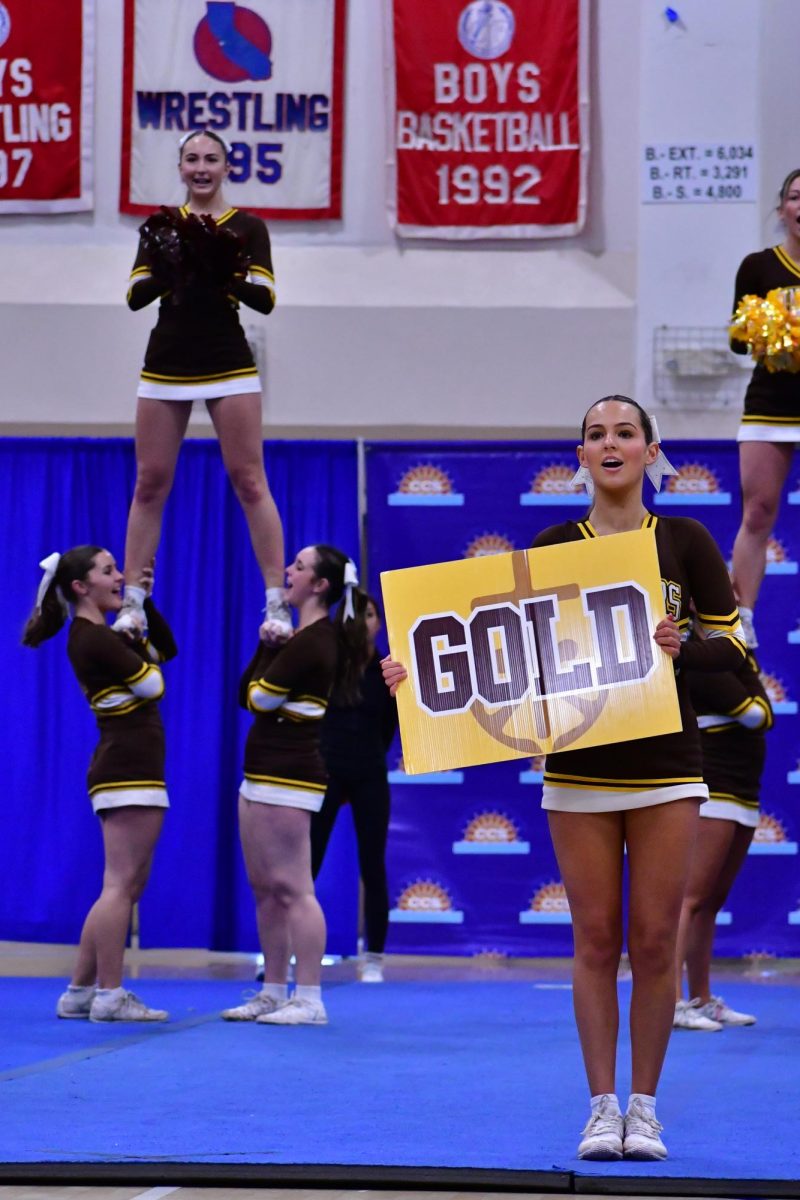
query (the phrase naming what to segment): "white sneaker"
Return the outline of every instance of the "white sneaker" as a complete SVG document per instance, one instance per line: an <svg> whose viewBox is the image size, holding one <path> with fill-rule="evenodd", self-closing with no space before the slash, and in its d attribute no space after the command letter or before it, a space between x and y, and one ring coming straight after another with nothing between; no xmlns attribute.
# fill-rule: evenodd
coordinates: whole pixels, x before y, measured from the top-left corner
<svg viewBox="0 0 800 1200"><path fill-rule="evenodd" d="M56 1014L59 1018L72 1019L89 1019L90 1010L96 991L95 987L86 987L77 991L65 990L59 998L56 1007Z"/></svg>
<svg viewBox="0 0 800 1200"><path fill-rule="evenodd" d="M681 999L676 1002L673 1023L673 1028L698 1031L720 1031L723 1027L721 1022L710 1017L705 1010L708 1006L702 1006L700 1000L696 998L690 1001Z"/></svg>
<svg viewBox="0 0 800 1200"><path fill-rule="evenodd" d="M591 1116L582 1133L582 1139L578 1148L578 1157L586 1160L614 1161L622 1158L623 1150L623 1118L617 1106L617 1111L611 1111L611 1099L605 1096L600 1102L598 1109Z"/></svg>
<svg viewBox="0 0 800 1200"><path fill-rule="evenodd" d="M89 1014L89 1021L96 1022L124 1021L129 1022L158 1022L168 1020L167 1011L150 1008L130 991L123 991L121 995L110 997L96 994L92 1002Z"/></svg>
<svg viewBox="0 0 800 1200"><path fill-rule="evenodd" d="M640 1100L634 1100L624 1117L624 1134L623 1153L625 1158L640 1161L659 1161L667 1158L667 1150L659 1135L663 1127L658 1121L653 1113L647 1111Z"/></svg>
<svg viewBox="0 0 800 1200"><path fill-rule="evenodd" d="M328 1023L327 1013L322 1002L318 1002L293 996L290 1000L273 1011L257 1017L257 1023L280 1025L297 1025L302 1024L323 1025Z"/></svg>
<svg viewBox="0 0 800 1200"><path fill-rule="evenodd" d="M222 1019L229 1021L255 1021L261 1016L273 1013L284 1003L261 991L240 1005L222 1011Z"/></svg>
<svg viewBox="0 0 800 1200"><path fill-rule="evenodd" d="M698 999L699 1012L709 1019L721 1025L740 1026L748 1026L756 1023L755 1015L738 1012L727 1005L722 998L712 995L709 1001L701 1005Z"/></svg>
<svg viewBox="0 0 800 1200"><path fill-rule="evenodd" d="M110 628L115 632L125 634L137 640L142 639L148 634L148 623L143 608L135 604L123 601L123 605L117 618Z"/></svg>
<svg viewBox="0 0 800 1200"><path fill-rule="evenodd" d="M383 955L373 952L367 952L362 962L360 972L360 979L361 983L375 984L384 982L383 965Z"/></svg>

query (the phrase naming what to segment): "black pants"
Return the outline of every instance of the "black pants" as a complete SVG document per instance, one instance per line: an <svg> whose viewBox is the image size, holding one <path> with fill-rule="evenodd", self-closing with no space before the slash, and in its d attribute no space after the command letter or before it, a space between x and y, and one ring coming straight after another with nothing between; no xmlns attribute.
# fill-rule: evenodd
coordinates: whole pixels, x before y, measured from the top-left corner
<svg viewBox="0 0 800 1200"><path fill-rule="evenodd" d="M385 767L379 767L364 774L331 773L321 811L312 815L311 830L312 872L315 879L321 868L328 842L340 808L349 801L351 805L356 833L360 874L364 889L366 948L370 952L383 953L388 927L389 901L385 861L385 855L390 813L390 793Z"/></svg>

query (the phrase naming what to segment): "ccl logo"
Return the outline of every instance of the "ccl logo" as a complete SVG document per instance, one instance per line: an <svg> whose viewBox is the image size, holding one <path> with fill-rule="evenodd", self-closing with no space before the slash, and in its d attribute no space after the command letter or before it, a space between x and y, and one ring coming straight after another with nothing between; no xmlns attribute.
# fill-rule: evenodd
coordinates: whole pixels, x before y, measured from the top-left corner
<svg viewBox="0 0 800 1200"><path fill-rule="evenodd" d="M419 705L431 716L444 716L469 710L477 700L490 707L514 705L528 698L536 702L561 696L585 695L614 687L641 684L657 668L652 637L653 622L648 594L640 585L631 581L579 590L591 653L576 658L577 644L572 639L559 641L557 631L560 615L558 594L543 594L514 603L509 601L477 606L467 620L452 612L425 615L417 620L408 634Z"/></svg>

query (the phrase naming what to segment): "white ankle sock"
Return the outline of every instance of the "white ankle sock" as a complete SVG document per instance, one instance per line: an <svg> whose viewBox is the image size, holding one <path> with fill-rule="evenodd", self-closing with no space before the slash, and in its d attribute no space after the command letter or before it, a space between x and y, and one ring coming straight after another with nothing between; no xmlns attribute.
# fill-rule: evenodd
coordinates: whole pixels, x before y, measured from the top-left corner
<svg viewBox="0 0 800 1200"><path fill-rule="evenodd" d="M602 1093L590 1098L592 1116L596 1113L604 1100L609 1100L609 1107L613 1113L620 1114L619 1100L616 1094L612 1093Z"/></svg>
<svg viewBox="0 0 800 1200"><path fill-rule="evenodd" d="M638 1100L649 1115L655 1116L656 1097L651 1095L636 1093L631 1093L628 1102L628 1112L634 1101Z"/></svg>
<svg viewBox="0 0 800 1200"><path fill-rule="evenodd" d="M134 585L126 585L124 589L124 599L128 604L140 609L142 609L147 593L144 588Z"/></svg>
<svg viewBox="0 0 800 1200"><path fill-rule="evenodd" d="M262 987L261 994L278 1002L283 1002L287 1001L288 991L286 984L270 983L265 983Z"/></svg>
<svg viewBox="0 0 800 1200"><path fill-rule="evenodd" d="M96 992L97 996L109 999L116 999L122 997L126 991L121 985L115 988L98 988Z"/></svg>
<svg viewBox="0 0 800 1200"><path fill-rule="evenodd" d="M81 995L95 991L95 985L75 985L71 983L68 986L68 992L75 995Z"/></svg>
<svg viewBox="0 0 800 1200"><path fill-rule="evenodd" d="M303 985L297 985L294 994L296 998L317 1003L321 1003L321 986Z"/></svg>

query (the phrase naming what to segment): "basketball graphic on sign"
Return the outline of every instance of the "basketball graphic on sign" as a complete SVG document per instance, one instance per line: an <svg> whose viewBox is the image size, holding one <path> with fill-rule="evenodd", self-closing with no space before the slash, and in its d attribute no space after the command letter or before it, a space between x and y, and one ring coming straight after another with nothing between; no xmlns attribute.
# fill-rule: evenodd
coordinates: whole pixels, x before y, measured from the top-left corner
<svg viewBox="0 0 800 1200"><path fill-rule="evenodd" d="M197 26L194 37L194 52L199 65L212 77L227 83L235 83L247 80L263 81L272 78L272 34L266 22L254 11L227 0L209 0L206 6L206 15Z"/></svg>
<svg viewBox="0 0 800 1200"><path fill-rule="evenodd" d="M458 24L458 37L463 48L474 57L485 60L495 59L506 53L511 45L515 30L515 17L509 5L498 0L473 0L461 13Z"/></svg>

